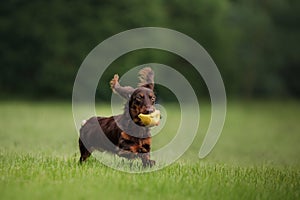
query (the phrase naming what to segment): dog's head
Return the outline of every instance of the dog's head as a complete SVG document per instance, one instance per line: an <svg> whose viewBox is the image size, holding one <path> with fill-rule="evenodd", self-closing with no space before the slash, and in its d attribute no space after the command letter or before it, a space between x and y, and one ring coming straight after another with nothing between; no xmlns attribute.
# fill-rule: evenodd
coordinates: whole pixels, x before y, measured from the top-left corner
<svg viewBox="0 0 300 200"><path fill-rule="evenodd" d="M129 86L121 86L118 81L119 77L116 74L110 83L112 90L127 100L125 108L125 114L133 120L137 124L141 126L145 126L141 121L141 119L137 116L140 114L150 114L155 111L154 105L156 98L154 92L154 73L150 67L145 67L139 71L139 79L140 81L137 88L135 89Z"/></svg>
<svg viewBox="0 0 300 200"><path fill-rule="evenodd" d="M140 114L149 114L154 112L155 110L154 104L155 104L156 97L152 89L148 87L143 87L143 86L136 89L135 89L130 98L128 103L128 107L130 116L135 123L139 125L143 126L143 125L140 118L137 116Z"/></svg>

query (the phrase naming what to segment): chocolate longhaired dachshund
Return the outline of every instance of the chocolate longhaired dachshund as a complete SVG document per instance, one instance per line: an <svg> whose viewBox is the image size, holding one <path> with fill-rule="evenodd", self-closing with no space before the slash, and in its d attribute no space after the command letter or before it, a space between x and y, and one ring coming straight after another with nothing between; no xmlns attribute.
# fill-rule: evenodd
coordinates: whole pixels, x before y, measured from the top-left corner
<svg viewBox="0 0 300 200"><path fill-rule="evenodd" d="M79 145L81 156L79 161L81 163L87 159L94 150L107 151L129 159L141 158L143 166L153 166L156 162L150 159L151 141L151 137L150 128L144 125L138 115L141 114L149 114L155 111L154 103L156 98L153 90L154 88L154 73L151 68L147 67L139 71L139 76L140 82L135 89L129 86L124 87L119 84L119 79L118 74L114 76L110 83L112 90L127 100L123 114L109 117L93 117L83 122L82 126L80 130Z"/></svg>

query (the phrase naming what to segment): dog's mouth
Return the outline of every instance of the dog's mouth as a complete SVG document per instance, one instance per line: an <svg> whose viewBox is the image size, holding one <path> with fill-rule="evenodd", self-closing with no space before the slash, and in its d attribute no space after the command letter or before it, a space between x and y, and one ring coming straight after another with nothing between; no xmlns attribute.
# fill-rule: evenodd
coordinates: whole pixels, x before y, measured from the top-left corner
<svg viewBox="0 0 300 200"><path fill-rule="evenodd" d="M149 113L151 114L139 114L138 117L140 119L139 121L145 126L149 127L158 126L160 122L161 117L160 112L159 110L154 110L156 111Z"/></svg>
<svg viewBox="0 0 300 200"><path fill-rule="evenodd" d="M130 114L133 122L137 125L140 126L144 127L148 127L157 126L159 123L160 115L160 111L153 107L151 108L140 110L140 112L134 113L134 110L130 110L132 114ZM152 115L156 115L159 114L159 118L158 118Z"/></svg>
<svg viewBox="0 0 300 200"><path fill-rule="evenodd" d="M151 115L151 113L155 112L155 109L151 110L146 110L139 112L135 118L135 120L134 120L137 125L145 127L146 125L147 127L147 123L144 122L140 116L144 116Z"/></svg>
<svg viewBox="0 0 300 200"><path fill-rule="evenodd" d="M155 112L157 110L154 108L150 108L152 109L146 109L146 110L139 113L140 114L148 115L149 113L149 115Z"/></svg>

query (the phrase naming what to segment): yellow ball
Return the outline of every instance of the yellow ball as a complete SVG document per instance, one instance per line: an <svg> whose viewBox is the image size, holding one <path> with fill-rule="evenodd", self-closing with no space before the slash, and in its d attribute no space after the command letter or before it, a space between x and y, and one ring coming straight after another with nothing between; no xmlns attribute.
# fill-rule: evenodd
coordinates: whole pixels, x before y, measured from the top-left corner
<svg viewBox="0 0 300 200"><path fill-rule="evenodd" d="M139 114L138 116L141 120L144 125L150 127L159 125L160 117L160 112L159 110L155 110L153 113L149 114Z"/></svg>

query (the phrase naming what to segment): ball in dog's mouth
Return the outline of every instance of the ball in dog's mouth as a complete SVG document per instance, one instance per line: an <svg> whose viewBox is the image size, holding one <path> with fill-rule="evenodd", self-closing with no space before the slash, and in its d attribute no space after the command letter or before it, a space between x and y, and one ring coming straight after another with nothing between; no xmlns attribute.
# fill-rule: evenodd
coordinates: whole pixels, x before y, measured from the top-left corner
<svg viewBox="0 0 300 200"><path fill-rule="evenodd" d="M160 112L159 110L155 110L153 113L147 114L139 114L138 116L141 120L141 121L145 126L149 127L158 126L160 121L161 115L160 117Z"/></svg>

